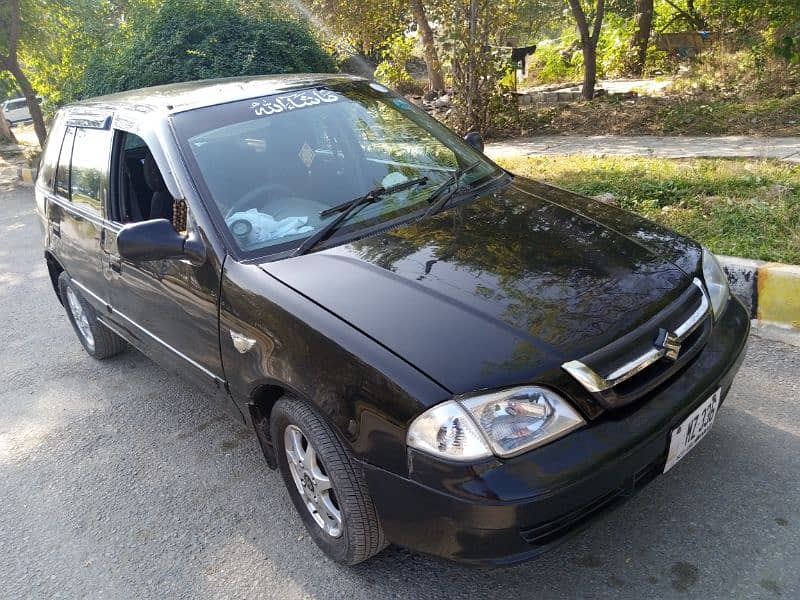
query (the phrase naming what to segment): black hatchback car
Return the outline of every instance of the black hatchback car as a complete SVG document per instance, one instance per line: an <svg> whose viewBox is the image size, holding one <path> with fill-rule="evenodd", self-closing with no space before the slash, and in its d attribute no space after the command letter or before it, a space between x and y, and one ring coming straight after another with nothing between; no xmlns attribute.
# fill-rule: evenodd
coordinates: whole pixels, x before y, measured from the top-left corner
<svg viewBox="0 0 800 600"><path fill-rule="evenodd" d="M679 462L710 429L743 357L750 322L713 255L694 242L628 212L505 171L464 140L380 84L352 77L303 75L195 82L140 90L88 101L59 110L46 145L35 191L52 285L86 351L98 360L114 356L130 344L210 392L239 419L253 425L268 465L280 470L295 506L316 543L334 560L351 565L375 555L390 542L466 563L504 564L531 559Z"/></svg>

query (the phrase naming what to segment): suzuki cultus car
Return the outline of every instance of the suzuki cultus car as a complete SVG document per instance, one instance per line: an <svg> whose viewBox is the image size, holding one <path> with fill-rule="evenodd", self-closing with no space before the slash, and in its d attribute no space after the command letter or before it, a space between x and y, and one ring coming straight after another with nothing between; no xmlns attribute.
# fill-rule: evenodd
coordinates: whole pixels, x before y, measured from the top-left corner
<svg viewBox="0 0 800 600"><path fill-rule="evenodd" d="M236 418L253 425L268 465L279 469L295 507L318 546L335 561L353 565L379 552L389 543L471 564L506 564L528 559L550 548L681 460L710 430L744 355L750 318L731 293L715 256L693 241L625 211L506 172L484 156L478 135L462 139L404 99L373 82L344 76L304 75L193 82L141 90L86 101L60 110L51 129L36 185L36 206L44 227L44 254L56 294L87 353L97 359L109 358L132 345L216 397Z"/></svg>

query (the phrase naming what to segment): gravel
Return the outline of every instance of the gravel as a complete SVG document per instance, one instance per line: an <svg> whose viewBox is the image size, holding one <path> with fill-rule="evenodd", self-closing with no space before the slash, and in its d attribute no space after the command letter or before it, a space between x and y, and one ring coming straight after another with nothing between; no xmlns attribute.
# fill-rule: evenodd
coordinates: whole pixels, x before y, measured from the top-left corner
<svg viewBox="0 0 800 600"><path fill-rule="evenodd" d="M790 347L753 338L746 363L711 433L681 464L577 538L535 562L500 571L468 569L392 547L371 562L349 569L327 562L304 531L277 474L267 469L251 431L228 417L219 406L133 350L102 364L84 354L53 294L41 254L39 229L33 213L31 187L0 194L0 557L0 597L128 598L199 597L254 598L440 598L444 597L555 598L767 598L800 596L800 353Z"/></svg>

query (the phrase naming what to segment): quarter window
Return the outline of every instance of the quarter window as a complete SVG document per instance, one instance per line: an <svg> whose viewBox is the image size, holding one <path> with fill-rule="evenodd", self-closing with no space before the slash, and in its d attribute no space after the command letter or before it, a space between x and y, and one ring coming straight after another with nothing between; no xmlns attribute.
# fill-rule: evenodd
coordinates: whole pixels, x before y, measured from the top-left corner
<svg viewBox="0 0 800 600"><path fill-rule="evenodd" d="M60 116L56 120L52 128L40 161L39 175L38 184L52 193L54 186L55 176L59 154L64 136L64 131Z"/></svg>
<svg viewBox="0 0 800 600"><path fill-rule="evenodd" d="M77 128L75 135L72 156L70 184L71 199L74 203L83 205L94 210L99 211L105 197L106 177L109 154L108 144L109 136L107 130Z"/></svg>
<svg viewBox="0 0 800 600"><path fill-rule="evenodd" d="M70 164L75 133L75 127L68 127L64 138L58 163L56 179L56 192L58 195L68 199L70 196Z"/></svg>

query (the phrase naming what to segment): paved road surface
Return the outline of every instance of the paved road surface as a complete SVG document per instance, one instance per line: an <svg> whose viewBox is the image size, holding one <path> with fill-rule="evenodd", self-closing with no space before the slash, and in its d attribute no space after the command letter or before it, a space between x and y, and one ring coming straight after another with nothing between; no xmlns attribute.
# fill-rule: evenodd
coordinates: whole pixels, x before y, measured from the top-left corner
<svg viewBox="0 0 800 600"><path fill-rule="evenodd" d="M555 154L575 154L641 156L668 158L721 157L769 158L800 162L800 138L779 138L736 136L713 137L649 136L538 136L526 138L518 138L487 144L486 153L493 158Z"/></svg>
<svg viewBox="0 0 800 600"><path fill-rule="evenodd" d="M216 406L133 350L102 365L85 356L52 292L41 257L29 188L0 195L0 598L136 598L197 597L256 598L550 598L798 598L800 592L800 353L785 346L753 339L748 360L711 434L684 462L581 536L538 561L502 571L469 570L392 547L371 563L348 570L326 561L305 533L276 474L266 468L251 432L226 417Z"/></svg>

